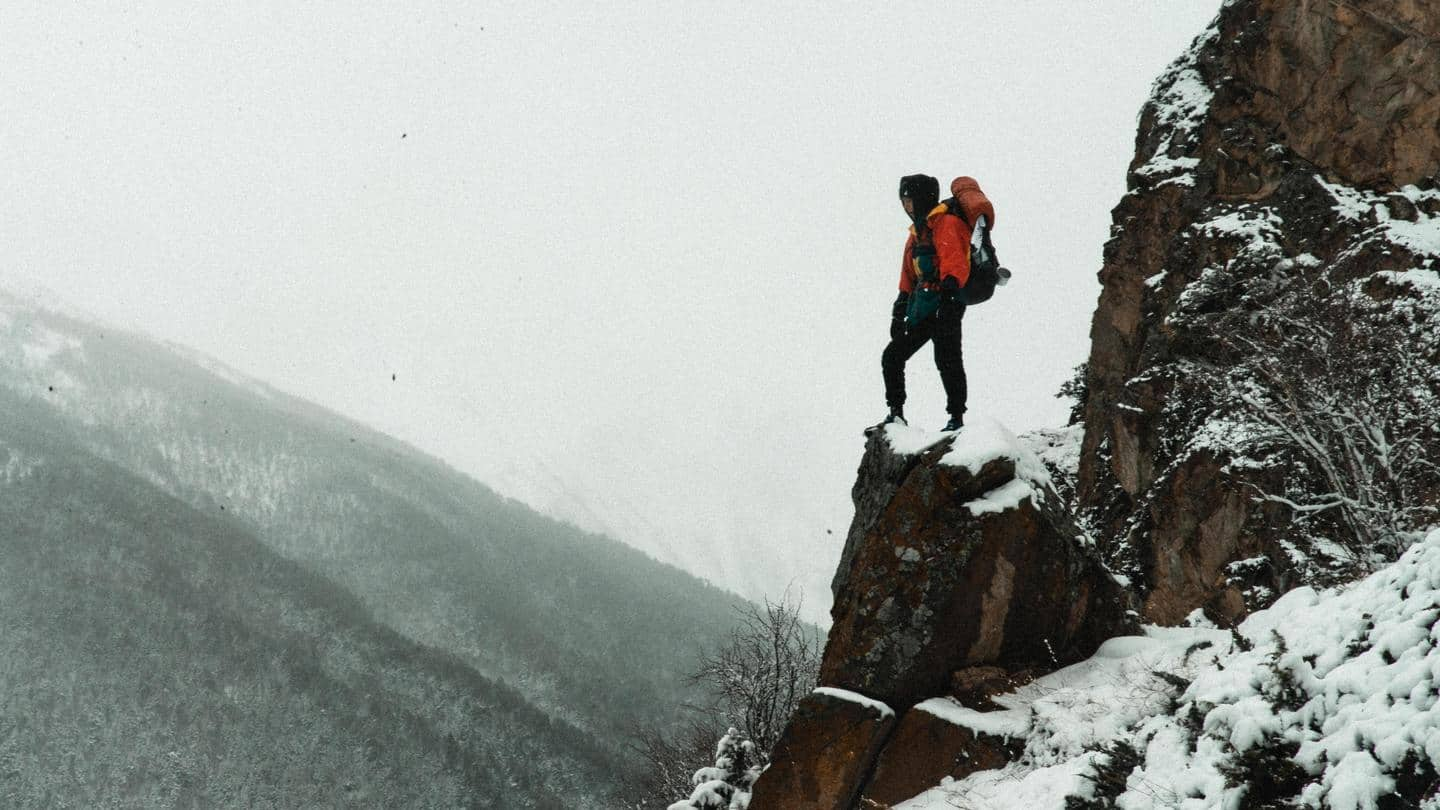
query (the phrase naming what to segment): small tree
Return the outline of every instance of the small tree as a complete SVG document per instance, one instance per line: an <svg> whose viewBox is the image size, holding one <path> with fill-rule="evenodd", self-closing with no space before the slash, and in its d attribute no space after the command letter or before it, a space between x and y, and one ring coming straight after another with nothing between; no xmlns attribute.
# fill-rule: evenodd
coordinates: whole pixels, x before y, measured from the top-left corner
<svg viewBox="0 0 1440 810"><path fill-rule="evenodd" d="M751 789L763 769L762 756L753 742L732 726L717 745L714 765L696 771L692 778L694 790L688 799L670 805L668 810L745 810L748 806Z"/></svg>

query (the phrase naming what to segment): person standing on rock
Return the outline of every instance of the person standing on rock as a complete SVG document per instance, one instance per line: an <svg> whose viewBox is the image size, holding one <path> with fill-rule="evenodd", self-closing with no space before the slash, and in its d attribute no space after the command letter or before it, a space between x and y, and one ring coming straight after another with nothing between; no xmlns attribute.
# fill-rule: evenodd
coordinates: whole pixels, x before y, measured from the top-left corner
<svg viewBox="0 0 1440 810"><path fill-rule="evenodd" d="M935 362L945 391L950 418L943 431L960 430L966 409L967 387L962 352L962 320L966 309L962 292L969 278L972 229L950 200L939 202L939 182L933 177L919 174L900 178L899 200L912 223L903 254L898 296L893 304L889 343L881 356L888 414L882 422L867 433L891 423L905 424L905 363L928 342L933 342ZM971 178L958 178L952 185L953 192L962 182Z"/></svg>

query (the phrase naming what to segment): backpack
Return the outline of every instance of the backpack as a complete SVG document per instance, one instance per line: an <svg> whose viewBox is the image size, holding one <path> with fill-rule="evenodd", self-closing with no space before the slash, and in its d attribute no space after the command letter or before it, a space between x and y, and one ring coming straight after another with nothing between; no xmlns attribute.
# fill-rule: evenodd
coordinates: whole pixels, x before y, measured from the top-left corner
<svg viewBox="0 0 1440 810"><path fill-rule="evenodd" d="M973 178L961 176L952 181L951 188L953 196L943 202L950 212L960 217L972 231L978 219L983 216L987 222L980 245L971 244L970 276L962 292L967 305L977 304L988 300L993 296L996 286L1003 285L1010 277L1010 271L1000 266L991 238L995 220L994 207Z"/></svg>

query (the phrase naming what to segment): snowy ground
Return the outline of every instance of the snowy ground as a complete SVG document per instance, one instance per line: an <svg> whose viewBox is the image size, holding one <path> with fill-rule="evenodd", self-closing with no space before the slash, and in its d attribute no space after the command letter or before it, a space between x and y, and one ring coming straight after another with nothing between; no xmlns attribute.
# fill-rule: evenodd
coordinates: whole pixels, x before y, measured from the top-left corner
<svg viewBox="0 0 1440 810"><path fill-rule="evenodd" d="M1269 801L1291 802L1282 806L1352 810L1393 806L1440 810L1440 707L1437 703L1440 658L1440 531L1434 531L1394 564L1351 586L1322 592L1300 587L1284 596L1271 608L1254 614L1234 634L1208 627L1148 628L1146 637L1111 639L1091 659L1048 676L1001 700L1005 712L982 714L959 708L934 712L960 724L991 731L1008 729L1027 738L1024 758L1010 767L948 782L899 806L895 810L952 810L956 808L1022 808L1032 810L1114 807L1130 810L1262 807ZM1393 804L1397 790L1419 804Z"/></svg>

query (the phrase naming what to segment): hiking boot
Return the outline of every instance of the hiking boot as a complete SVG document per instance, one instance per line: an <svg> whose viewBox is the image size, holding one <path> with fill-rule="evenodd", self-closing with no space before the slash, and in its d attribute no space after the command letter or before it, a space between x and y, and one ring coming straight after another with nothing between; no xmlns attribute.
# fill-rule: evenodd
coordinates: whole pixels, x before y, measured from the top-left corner
<svg viewBox="0 0 1440 810"><path fill-rule="evenodd" d="M884 420L876 425L866 428L864 432L866 436L870 435L881 430L886 426L892 424L907 425L902 408L898 407L892 407Z"/></svg>
<svg viewBox="0 0 1440 810"><path fill-rule="evenodd" d="M942 432L951 432L960 430L963 426L963 416L952 416L950 419L942 429Z"/></svg>

